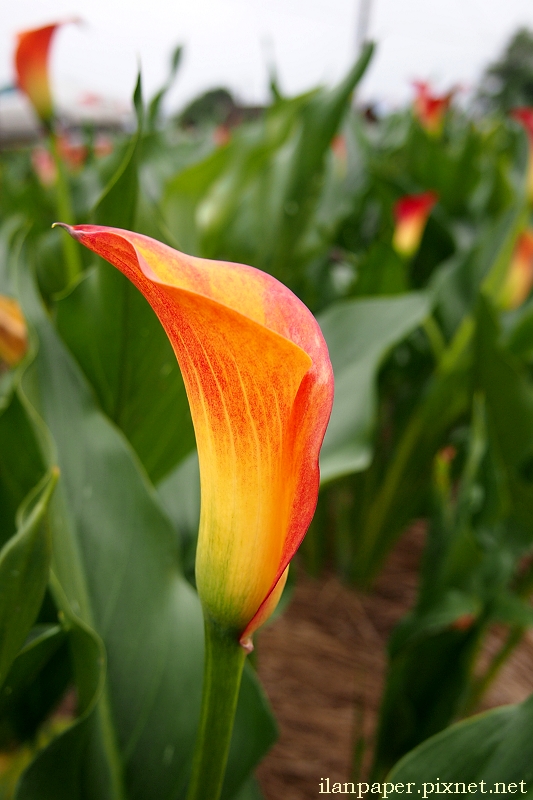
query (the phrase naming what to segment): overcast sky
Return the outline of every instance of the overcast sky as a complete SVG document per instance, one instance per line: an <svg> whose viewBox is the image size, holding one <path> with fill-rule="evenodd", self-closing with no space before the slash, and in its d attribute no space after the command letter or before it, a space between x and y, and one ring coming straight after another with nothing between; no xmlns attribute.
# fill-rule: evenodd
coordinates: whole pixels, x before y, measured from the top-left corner
<svg viewBox="0 0 533 800"><path fill-rule="evenodd" d="M128 103L133 88L138 59L141 63L146 95L150 96L161 85L167 73L169 57L176 43L185 44L185 57L168 105L172 111L202 90L223 84L234 91L241 100L258 103L267 97L267 64L270 58L276 64L282 89L290 95L322 82L332 83L341 77L355 57L357 20L360 0L171 0L24 0L3 0L0 15L0 87L12 81L13 38L17 31L76 16L83 18L84 25L67 25L58 32L54 43L52 70L55 93L64 100L89 91ZM511 33L521 24L533 28L533 0L372 0L369 35L378 42L378 51L361 88L362 96L395 105L409 98L412 79L431 79L441 91L458 82L468 88L476 81L487 62L500 52Z"/></svg>

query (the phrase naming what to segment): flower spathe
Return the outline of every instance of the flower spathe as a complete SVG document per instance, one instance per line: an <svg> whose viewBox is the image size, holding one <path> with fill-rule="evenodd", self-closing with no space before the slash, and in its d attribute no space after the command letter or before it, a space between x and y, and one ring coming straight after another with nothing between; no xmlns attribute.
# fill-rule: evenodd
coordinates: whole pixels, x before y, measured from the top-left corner
<svg viewBox="0 0 533 800"><path fill-rule="evenodd" d="M431 92L429 84L425 82L417 81L413 83L415 90L415 97L413 107L415 115L424 129L431 135L438 136L441 132L446 112L450 104L454 94L454 89L444 95L435 95Z"/></svg>
<svg viewBox="0 0 533 800"><path fill-rule="evenodd" d="M18 34L15 56L15 66L18 88L26 94L42 122L49 123L53 114L53 102L50 88L48 64L51 42L56 31L64 22L57 22L39 28L25 31Z"/></svg>
<svg viewBox="0 0 533 800"><path fill-rule="evenodd" d="M14 366L22 359L26 352L28 344L26 323L20 307L17 301L4 295L0 295L0 362L2 361L9 366Z"/></svg>
<svg viewBox="0 0 533 800"><path fill-rule="evenodd" d="M502 289L500 297L501 306L507 310L517 309L526 300L533 286L533 231L528 230L522 233L518 238Z"/></svg>
<svg viewBox="0 0 533 800"><path fill-rule="evenodd" d="M533 108L529 107L517 107L511 111L511 116L521 124L525 130L528 137L529 147L526 188L527 196L530 203L533 203Z"/></svg>
<svg viewBox="0 0 533 800"><path fill-rule="evenodd" d="M245 647L251 647L250 636L274 610L285 582L288 565L307 531L316 505L319 483L318 457L333 401L333 374L325 342L314 316L290 291L271 276L244 265L206 260L186 255L145 236L117 229L83 225L65 228L77 240L119 268L142 291L163 324L178 359L188 395L198 446L201 482L201 513L196 565L197 587L205 612L218 624L233 631Z"/></svg>
<svg viewBox="0 0 533 800"><path fill-rule="evenodd" d="M404 196L397 201L394 207L395 228L392 243L395 250L400 254L406 257L410 257L417 251L430 213L439 198L433 190L421 194Z"/></svg>

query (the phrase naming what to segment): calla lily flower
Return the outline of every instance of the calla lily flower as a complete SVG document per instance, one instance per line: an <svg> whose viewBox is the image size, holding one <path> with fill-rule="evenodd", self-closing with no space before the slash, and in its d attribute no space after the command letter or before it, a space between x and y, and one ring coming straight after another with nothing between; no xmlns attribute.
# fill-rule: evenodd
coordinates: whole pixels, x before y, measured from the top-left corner
<svg viewBox="0 0 533 800"><path fill-rule="evenodd" d="M516 120L521 123L527 133L529 144L528 171L527 172L527 196L530 203L533 203L533 108L529 107L519 107L511 110L511 116Z"/></svg>
<svg viewBox="0 0 533 800"><path fill-rule="evenodd" d="M436 136L441 133L445 115L455 92L452 90L446 94L439 96L432 94L428 83L418 81L413 84L415 88L415 97L413 107L415 115L424 129L430 134Z"/></svg>
<svg viewBox="0 0 533 800"><path fill-rule="evenodd" d="M165 328L181 368L192 413L199 455L201 483L201 514L196 565L197 587L206 614L221 627L233 631L246 649L251 649L251 634L267 619L277 604L286 579L289 564L309 526L316 505L319 483L318 455L329 418L333 396L333 374L325 342L314 316L288 289L272 277L249 266L201 259L185 255L148 237L123 230L88 225L64 226L75 239L119 268L144 294Z"/></svg>
<svg viewBox="0 0 533 800"><path fill-rule="evenodd" d="M507 310L518 308L527 298L533 286L533 231L525 231L518 238L502 290L500 300L502 307Z"/></svg>
<svg viewBox="0 0 533 800"><path fill-rule="evenodd" d="M18 34L15 56L15 65L18 88L26 94L43 123L49 124L53 114L53 104L49 81L48 65L51 41L58 27L64 23L54 23L43 27L22 32Z"/></svg>
<svg viewBox="0 0 533 800"><path fill-rule="evenodd" d="M19 305L15 299L0 295L0 360L10 367L16 365L23 357L27 349L27 332L25 320Z"/></svg>
<svg viewBox="0 0 533 800"><path fill-rule="evenodd" d="M400 198L394 206L394 215L396 224L392 243L395 250L400 254L406 257L412 256L418 249L427 221L428 217L438 198L437 194L431 190L422 194L410 195Z"/></svg>

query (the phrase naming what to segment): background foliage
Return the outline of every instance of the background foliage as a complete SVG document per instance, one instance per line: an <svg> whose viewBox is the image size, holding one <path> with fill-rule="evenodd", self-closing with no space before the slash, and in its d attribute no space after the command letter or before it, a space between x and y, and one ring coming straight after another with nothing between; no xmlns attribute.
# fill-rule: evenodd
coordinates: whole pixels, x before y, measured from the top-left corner
<svg viewBox="0 0 533 800"><path fill-rule="evenodd" d="M477 118L453 103L435 132L410 108L379 118L353 109L352 95L373 53L369 45L340 85L287 99L273 80L273 102L264 110L242 110L222 92L214 92L169 121L161 113L164 96L178 72L181 50L175 50L167 84L144 106L140 79L135 92L136 132L112 136L110 152L100 155L96 130L68 131L36 146L10 148L0 153L0 294L18 300L29 330L23 360L4 365L0 377L0 761L0 796L19 800L174 799L185 797L200 701L203 648L201 613L194 587L194 556L199 500L194 438L183 382L166 336L145 300L121 274L86 251L73 250L51 226L61 209L73 219L137 230L197 256L248 263L271 273L292 288L317 316L330 349L337 394L322 453L322 488L317 513L300 555L313 574L332 567L348 582L369 588L394 543L413 519L427 519L427 544L416 605L393 633L372 773L382 779L392 767L394 780L468 779L527 780L532 702L452 725L472 710L501 665L533 620L529 599L533 584L533 301L527 293L511 306L503 300L518 241L531 220L526 181L529 156L527 136L501 109L531 101L528 61L519 54L520 78L508 70L521 46L530 51L531 35L519 33L502 63L491 69L504 86L486 115ZM275 723L252 667L245 672L223 797L247 800L261 797L251 772L275 738ZM431 190L438 199L412 255L399 252L394 243L396 201ZM481 678L475 672L476 656L490 626L496 621L508 627L508 641Z"/></svg>

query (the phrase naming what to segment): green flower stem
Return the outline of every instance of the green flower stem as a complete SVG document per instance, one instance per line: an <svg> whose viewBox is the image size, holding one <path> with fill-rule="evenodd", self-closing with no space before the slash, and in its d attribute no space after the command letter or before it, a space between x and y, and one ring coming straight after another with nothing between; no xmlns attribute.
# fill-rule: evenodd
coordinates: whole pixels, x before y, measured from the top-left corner
<svg viewBox="0 0 533 800"><path fill-rule="evenodd" d="M233 633L221 628L205 616L205 652L203 692L200 725L198 733L187 800L218 800L222 787L226 766L246 651L241 646Z"/></svg>
<svg viewBox="0 0 533 800"><path fill-rule="evenodd" d="M60 221L64 222L70 225L74 225L75 221L73 212L69 185L64 163L60 155L58 145L58 137L53 131L50 135L51 148L57 174L57 211ZM62 236L63 249L67 273L67 281L69 284L81 274L82 270L82 263L78 246L74 239L69 236Z"/></svg>

